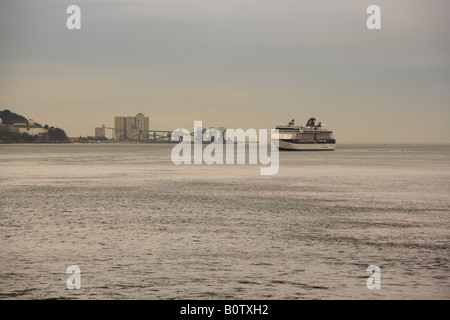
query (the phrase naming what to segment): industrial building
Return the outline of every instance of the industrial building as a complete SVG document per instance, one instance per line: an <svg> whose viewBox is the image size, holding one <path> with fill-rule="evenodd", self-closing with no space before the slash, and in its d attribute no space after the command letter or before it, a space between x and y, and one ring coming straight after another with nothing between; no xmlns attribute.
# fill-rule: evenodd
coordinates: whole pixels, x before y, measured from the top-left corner
<svg viewBox="0 0 450 320"><path fill-rule="evenodd" d="M113 138L116 140L145 140L147 135L143 131L149 131L149 117L145 117L143 113L139 113L135 116L116 116L114 119L114 125Z"/></svg>
<svg viewBox="0 0 450 320"><path fill-rule="evenodd" d="M95 138L104 138L105 136L105 126L103 123L102 127L96 127L95 130Z"/></svg>

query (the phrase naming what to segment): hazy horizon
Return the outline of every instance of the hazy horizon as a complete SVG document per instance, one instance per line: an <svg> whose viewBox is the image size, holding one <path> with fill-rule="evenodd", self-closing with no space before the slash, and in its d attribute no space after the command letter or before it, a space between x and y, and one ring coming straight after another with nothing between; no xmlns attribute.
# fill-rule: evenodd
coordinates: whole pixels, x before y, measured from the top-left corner
<svg viewBox="0 0 450 320"><path fill-rule="evenodd" d="M81 1L6 1L0 4L0 110L8 109L40 123L63 128L70 137L94 135L94 128L103 125L113 127L115 116L131 116L141 112L150 118L150 130L173 130L181 127L192 131L194 120L201 120L205 126L221 126L229 128L273 128L294 119L298 125L305 125L308 118L315 117L333 131L338 143L450 143L450 43L448 39L450 2L444 0L354 1L314 1L226 0L108 1L103 0ZM66 9L71 3L81 7L81 30L68 30ZM366 9L371 3L381 7L381 30L368 30Z"/></svg>

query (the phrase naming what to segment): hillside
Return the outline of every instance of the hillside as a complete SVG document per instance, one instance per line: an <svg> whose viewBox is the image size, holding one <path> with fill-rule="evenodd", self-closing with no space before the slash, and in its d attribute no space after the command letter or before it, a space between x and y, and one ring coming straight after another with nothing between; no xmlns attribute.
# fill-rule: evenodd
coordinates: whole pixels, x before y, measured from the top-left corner
<svg viewBox="0 0 450 320"><path fill-rule="evenodd" d="M47 125L43 126L35 122L32 128L44 128L45 130L41 129L40 134L33 135L28 133L38 129L34 129L26 130L29 126L29 122L26 117L15 113L7 109L0 111L0 117L2 120L2 124L0 127L0 143L40 143L63 142L67 142L68 138L64 130L62 129ZM18 133L19 128L11 126L15 123L26 123L27 127L23 126Z"/></svg>

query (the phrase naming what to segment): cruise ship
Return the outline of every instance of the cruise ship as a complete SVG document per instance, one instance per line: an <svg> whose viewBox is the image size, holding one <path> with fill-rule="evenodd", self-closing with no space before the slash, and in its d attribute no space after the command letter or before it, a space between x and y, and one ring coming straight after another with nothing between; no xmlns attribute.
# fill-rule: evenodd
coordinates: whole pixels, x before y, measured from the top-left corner
<svg viewBox="0 0 450 320"><path fill-rule="evenodd" d="M306 126L296 126L294 120L291 120L288 125L281 125L276 127L279 131L278 137L273 137L279 139L279 150L292 151L331 151L335 150L335 144L336 142L333 136L333 131L327 130L324 124L317 122L315 118L310 118L307 122Z"/></svg>

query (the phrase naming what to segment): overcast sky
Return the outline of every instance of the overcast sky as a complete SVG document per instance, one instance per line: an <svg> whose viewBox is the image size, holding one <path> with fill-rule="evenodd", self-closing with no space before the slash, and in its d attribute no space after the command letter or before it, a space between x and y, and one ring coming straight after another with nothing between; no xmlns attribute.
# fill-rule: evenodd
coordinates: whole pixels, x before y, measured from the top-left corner
<svg viewBox="0 0 450 320"><path fill-rule="evenodd" d="M334 131L337 142L367 142L450 143L450 1L446 0L332 0L148 0L31 1L1 0L0 5L0 111L6 108L42 123L64 128L69 136L94 135L94 126L113 126L114 115L134 115L140 111L150 118L150 129L171 130L182 127L192 130L194 120L202 120L205 126L224 126L230 128L273 128L294 118L298 124L304 124L313 115ZM68 30L66 9L72 3L81 7L81 30ZM372 3L381 7L381 30L368 30L366 9Z"/></svg>

